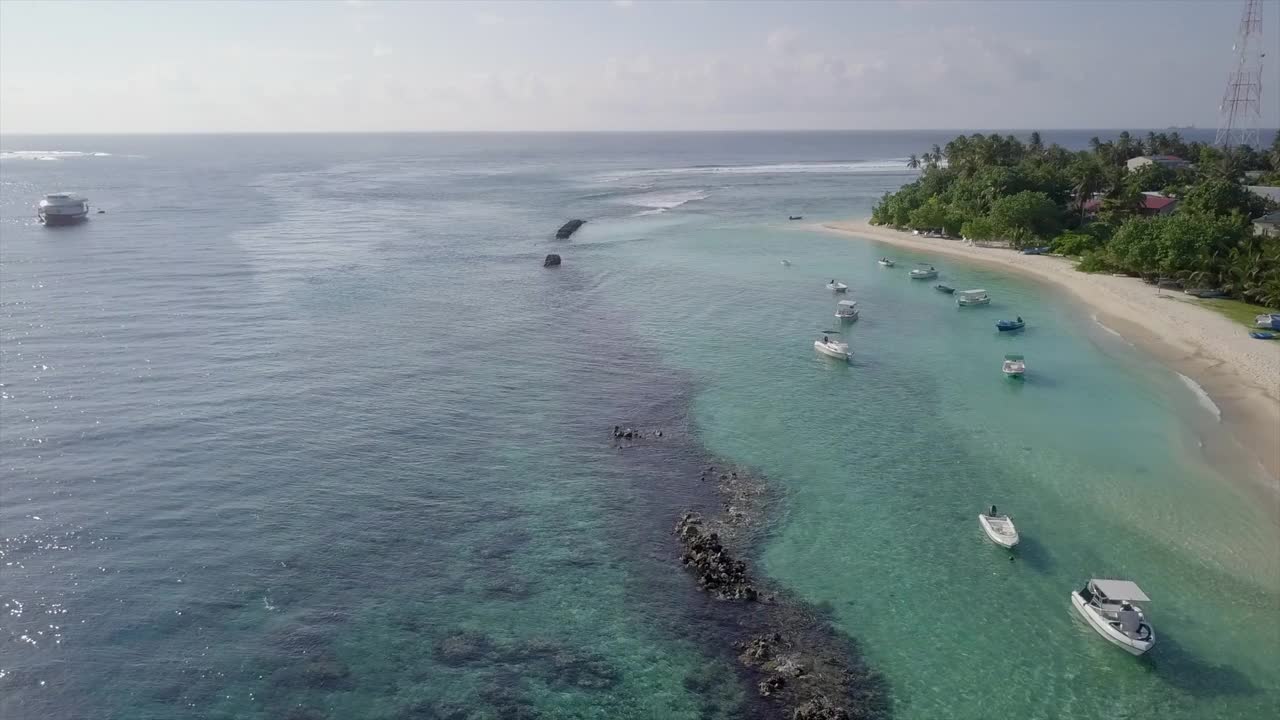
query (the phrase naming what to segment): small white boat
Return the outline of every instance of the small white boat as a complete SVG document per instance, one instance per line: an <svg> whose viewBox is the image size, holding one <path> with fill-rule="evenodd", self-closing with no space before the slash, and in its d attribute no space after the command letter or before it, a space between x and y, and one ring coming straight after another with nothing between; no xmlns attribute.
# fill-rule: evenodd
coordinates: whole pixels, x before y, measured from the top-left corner
<svg viewBox="0 0 1280 720"><path fill-rule="evenodd" d="M1280 314L1262 314L1255 317L1255 326L1260 328L1280 330Z"/></svg>
<svg viewBox="0 0 1280 720"><path fill-rule="evenodd" d="M1002 366L1002 371L1007 377L1014 378L1023 378L1026 369L1024 359L1021 354L1006 354Z"/></svg>
<svg viewBox="0 0 1280 720"><path fill-rule="evenodd" d="M932 266L928 266L927 268L924 267L912 269L909 274L911 279L922 280L937 278L938 274L937 270Z"/></svg>
<svg viewBox="0 0 1280 720"><path fill-rule="evenodd" d="M780 264L784 266L791 266L791 262L789 260L783 259Z"/></svg>
<svg viewBox="0 0 1280 720"><path fill-rule="evenodd" d="M814 341L815 350L827 356L847 361L851 358L852 354L849 350L848 344L826 335Z"/></svg>
<svg viewBox="0 0 1280 720"><path fill-rule="evenodd" d="M957 305L961 307L985 305L990 304L990 298L987 292L983 289L960 290L955 293Z"/></svg>
<svg viewBox="0 0 1280 720"><path fill-rule="evenodd" d="M833 279L830 283L827 284L827 289L828 289L834 292L841 293L846 292L848 288L846 284L838 282Z"/></svg>
<svg viewBox="0 0 1280 720"><path fill-rule="evenodd" d="M890 268L895 267L895 261L887 258L881 258L877 263L883 267Z"/></svg>
<svg viewBox="0 0 1280 720"><path fill-rule="evenodd" d="M39 204L37 213L40 221L46 225L50 226L74 224L85 220L89 212L89 207L86 199L72 193L61 192L46 194Z"/></svg>
<svg viewBox="0 0 1280 720"><path fill-rule="evenodd" d="M978 517L980 525L988 537L992 542L1006 548L1011 548L1017 545L1019 541L1019 536L1010 516L998 514L996 506L992 505L990 513L980 513Z"/></svg>
<svg viewBox="0 0 1280 720"><path fill-rule="evenodd" d="M852 300L842 300L837 303L835 317L842 320L855 321L859 318L859 309L856 301Z"/></svg>
<svg viewBox="0 0 1280 720"><path fill-rule="evenodd" d="M1156 639L1153 628L1148 624L1141 608L1133 603L1151 601L1137 584L1126 580L1091 579L1084 587L1071 593L1071 600L1075 608L1097 633L1136 657L1144 654L1154 646Z"/></svg>

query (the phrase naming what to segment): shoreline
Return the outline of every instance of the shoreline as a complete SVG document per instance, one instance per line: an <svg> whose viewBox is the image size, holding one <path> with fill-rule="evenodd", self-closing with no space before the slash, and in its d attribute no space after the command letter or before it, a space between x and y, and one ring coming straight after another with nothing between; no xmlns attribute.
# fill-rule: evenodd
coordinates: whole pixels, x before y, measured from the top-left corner
<svg viewBox="0 0 1280 720"><path fill-rule="evenodd" d="M1005 270L1057 286L1095 313L1097 319L1165 366L1199 384L1221 411L1220 422L1234 440L1258 465L1251 475L1266 475L1251 484L1265 491L1265 497L1280 514L1280 399L1280 346L1252 339L1240 324L1199 305L1179 292L1156 293L1152 287L1135 278L1078 272L1070 260L1046 255L1024 255L1008 249L970 246L957 241L916 236L904 231L870 225L866 220L849 220L810 225L815 230L874 241L916 251L937 254ZM1229 460L1238 455L1232 448L1205 447L1213 462Z"/></svg>

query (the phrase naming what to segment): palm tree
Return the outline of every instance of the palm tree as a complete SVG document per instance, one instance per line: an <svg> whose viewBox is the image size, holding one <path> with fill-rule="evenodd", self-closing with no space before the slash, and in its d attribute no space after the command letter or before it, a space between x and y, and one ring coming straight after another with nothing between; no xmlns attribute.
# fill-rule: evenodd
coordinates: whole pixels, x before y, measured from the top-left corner
<svg viewBox="0 0 1280 720"><path fill-rule="evenodd" d="M1044 148L1041 136L1038 131L1033 131L1030 135L1028 144L1031 151L1035 154L1040 154Z"/></svg>
<svg viewBox="0 0 1280 720"><path fill-rule="evenodd" d="M1127 160L1133 156L1133 144L1131 134L1127 131L1122 131L1119 135L1116 142L1116 148L1121 160Z"/></svg>
<svg viewBox="0 0 1280 720"><path fill-rule="evenodd" d="M1073 183L1072 189L1075 200L1076 208L1082 222L1086 205L1104 186L1105 179L1102 169L1097 160L1089 156L1084 156L1072 163L1067 170Z"/></svg>
<svg viewBox="0 0 1280 720"><path fill-rule="evenodd" d="M907 167L911 169L919 169L921 165L921 161L916 154L911 154L906 164Z"/></svg>

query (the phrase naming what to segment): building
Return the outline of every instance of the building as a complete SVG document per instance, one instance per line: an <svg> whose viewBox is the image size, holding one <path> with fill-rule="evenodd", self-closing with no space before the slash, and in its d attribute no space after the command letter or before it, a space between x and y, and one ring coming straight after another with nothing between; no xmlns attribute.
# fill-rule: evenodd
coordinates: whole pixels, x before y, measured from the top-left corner
<svg viewBox="0 0 1280 720"><path fill-rule="evenodd" d="M1128 171L1132 172L1138 170L1143 167L1154 163L1168 169L1175 170L1190 168L1192 163L1173 155L1155 155L1153 156L1142 156L1129 159L1126 164Z"/></svg>
<svg viewBox="0 0 1280 720"><path fill-rule="evenodd" d="M1144 216L1155 216L1171 214L1176 208L1177 199L1155 192L1145 192L1141 195L1140 206L1137 211ZM1084 204L1084 210L1086 214L1093 215L1102 207L1102 194L1098 194Z"/></svg>
<svg viewBox="0 0 1280 720"><path fill-rule="evenodd" d="M1267 236L1276 237L1280 237L1280 211L1276 211L1260 217L1253 220L1254 227L1257 234Z"/></svg>
<svg viewBox="0 0 1280 720"><path fill-rule="evenodd" d="M1250 185L1246 188L1251 192L1274 202L1280 203L1280 187L1270 186Z"/></svg>

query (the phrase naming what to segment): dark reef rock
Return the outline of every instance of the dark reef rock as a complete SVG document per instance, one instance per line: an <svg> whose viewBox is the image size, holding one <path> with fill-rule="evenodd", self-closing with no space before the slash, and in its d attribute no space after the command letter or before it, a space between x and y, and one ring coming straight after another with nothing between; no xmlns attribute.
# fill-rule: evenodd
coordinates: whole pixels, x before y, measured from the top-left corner
<svg viewBox="0 0 1280 720"><path fill-rule="evenodd" d="M824 696L820 696L805 702L795 709L792 715L792 720L851 720L848 711L834 704Z"/></svg>
<svg viewBox="0 0 1280 720"><path fill-rule="evenodd" d="M553 267L560 266L562 261L561 255L552 253L554 254L549 254L544 258L543 267Z"/></svg>
<svg viewBox="0 0 1280 720"><path fill-rule="evenodd" d="M556 239L568 239L587 221L580 219L571 219L559 228L556 233Z"/></svg>
<svg viewBox="0 0 1280 720"><path fill-rule="evenodd" d="M681 559L682 564L693 571L698 580L699 587L721 599L754 601L758 599L758 594L747 573L745 563L734 559L730 552L723 546L717 533L706 531L703 526L703 517L698 513L691 512L684 514L676 526L675 531L685 549Z"/></svg>
<svg viewBox="0 0 1280 720"><path fill-rule="evenodd" d="M779 676L773 676L761 681L757 685L757 689L761 697L770 697L774 695L785 687L786 683L785 679Z"/></svg>
<svg viewBox="0 0 1280 720"><path fill-rule="evenodd" d="M618 425L612 427L612 436L616 442L615 447L623 447L644 440L658 440L664 438L664 432L661 430L654 430L646 431Z"/></svg>

